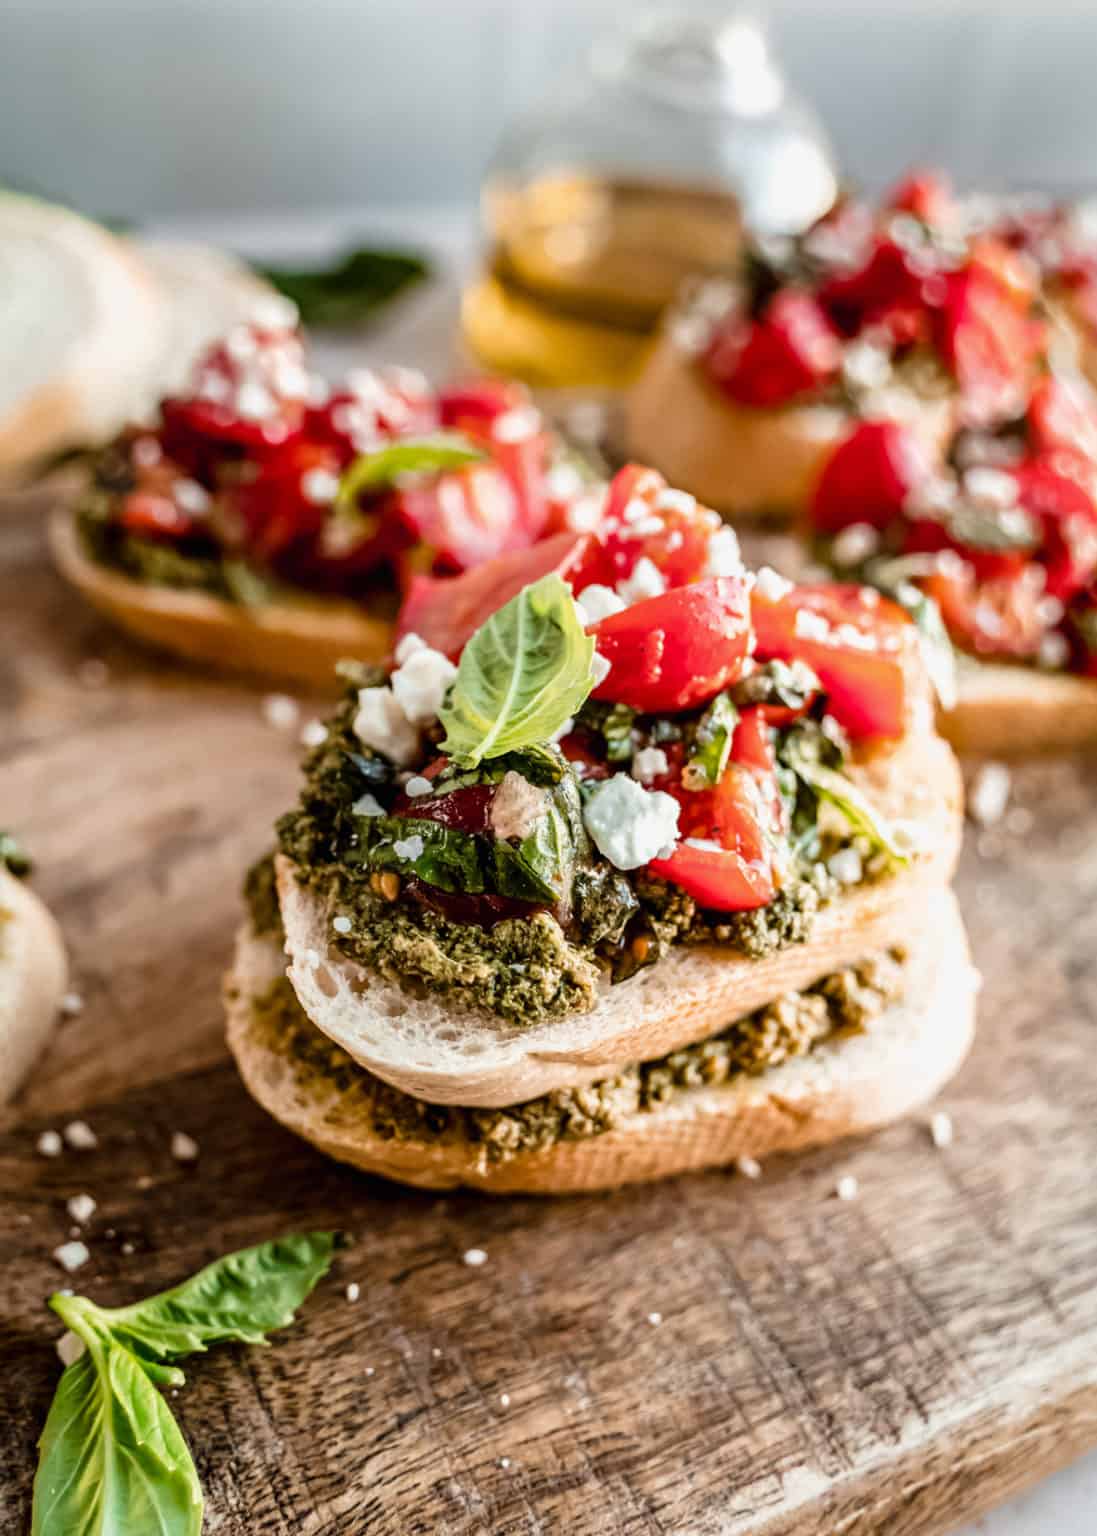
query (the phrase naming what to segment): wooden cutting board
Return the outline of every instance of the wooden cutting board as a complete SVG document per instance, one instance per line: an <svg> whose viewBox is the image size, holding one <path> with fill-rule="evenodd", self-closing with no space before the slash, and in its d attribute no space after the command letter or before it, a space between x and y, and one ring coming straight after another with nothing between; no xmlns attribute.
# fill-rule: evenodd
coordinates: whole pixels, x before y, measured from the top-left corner
<svg viewBox="0 0 1097 1536"><path fill-rule="evenodd" d="M87 1233L93 1259L73 1282L104 1302L121 1302L175 1281L222 1251L299 1227L341 1225L357 1238L292 1328L267 1351L222 1350L195 1363L176 1408L207 1491L209 1532L243 1533L565 1533L569 1536L911 1536L948 1531L1097 1443L1097 758L1031 765L1018 773L1007 823L969 839L959 883L985 985L977 1051L943 1101L956 1123L954 1146L935 1148L922 1118L853 1145L770 1163L757 1183L722 1173L611 1196L555 1202L423 1196L356 1176L324 1161L269 1122L244 1094L221 1048L218 984L238 912L238 878L295 790L297 741L264 720L260 693L135 656L49 574L37 507L0 511L0 821L22 833L40 862L35 885L63 921L84 1003L0 1126L0 1533L26 1530L36 1442L58 1372L45 1296L65 1280L49 1255L69 1235L64 1200L86 1190L99 1202ZM36 1135L80 1112L100 1139L96 1150L48 1160L35 1153ZM198 1164L175 1163L168 1148L176 1129L199 1141ZM855 1174L858 1200L834 1198L837 1177ZM462 1261L473 1247L488 1254L481 1268Z"/></svg>

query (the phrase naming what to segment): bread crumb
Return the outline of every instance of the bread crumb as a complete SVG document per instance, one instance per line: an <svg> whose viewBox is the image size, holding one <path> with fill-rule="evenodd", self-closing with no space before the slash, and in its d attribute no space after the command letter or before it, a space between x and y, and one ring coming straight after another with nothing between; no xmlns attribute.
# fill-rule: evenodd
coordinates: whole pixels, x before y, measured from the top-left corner
<svg viewBox="0 0 1097 1536"><path fill-rule="evenodd" d="M858 1198L859 1191L859 1184L857 1178L852 1175L846 1175L838 1180L835 1192L839 1200L850 1202Z"/></svg>
<svg viewBox="0 0 1097 1536"><path fill-rule="evenodd" d="M86 1346L83 1339L70 1330L64 1333L56 1342L56 1352L63 1365L67 1367L73 1364L83 1356L86 1351Z"/></svg>
<svg viewBox="0 0 1097 1536"><path fill-rule="evenodd" d="M70 1147L79 1150L90 1150L98 1147L98 1138L86 1122L79 1120L68 1123L64 1130L64 1138Z"/></svg>
<svg viewBox="0 0 1097 1536"><path fill-rule="evenodd" d="M743 1155L736 1160L735 1167L741 1175L751 1180L758 1179L761 1175L762 1169L760 1163L751 1156Z"/></svg>
<svg viewBox="0 0 1097 1536"><path fill-rule="evenodd" d="M59 1156L63 1149L62 1136L55 1130L46 1130L39 1135L36 1144L36 1149L40 1155L51 1158Z"/></svg>
<svg viewBox="0 0 1097 1536"><path fill-rule="evenodd" d="M89 1194L83 1193L72 1197L67 1201L66 1207L73 1220L81 1224L86 1224L94 1214L98 1204Z"/></svg>
<svg viewBox="0 0 1097 1536"><path fill-rule="evenodd" d="M937 1111L932 1115L929 1126L932 1140L936 1148L945 1148L952 1144L954 1137L954 1129L953 1122L949 1114L943 1111Z"/></svg>
<svg viewBox="0 0 1097 1536"><path fill-rule="evenodd" d="M185 1133L177 1131L172 1134L170 1148L172 1157L181 1162L190 1162L196 1160L199 1155L199 1145L194 1139Z"/></svg>
<svg viewBox="0 0 1097 1536"><path fill-rule="evenodd" d="M121 1246L121 1253L125 1256L132 1256L136 1250L134 1243L126 1241Z"/></svg>
<svg viewBox="0 0 1097 1536"><path fill-rule="evenodd" d="M265 696L262 702L262 713L267 724L278 730L292 730L297 724L299 717L299 706L295 700L284 694L273 693Z"/></svg>
<svg viewBox="0 0 1097 1536"><path fill-rule="evenodd" d="M432 1347L431 1352L432 1358L439 1359L442 1357L442 1350L438 1347Z"/></svg>
<svg viewBox="0 0 1097 1536"><path fill-rule="evenodd" d="M360 1295L360 1284L357 1282L351 1282L346 1285L345 1292L346 1300L351 1303L358 1302Z"/></svg>
<svg viewBox="0 0 1097 1536"><path fill-rule="evenodd" d="M53 1251L53 1258L65 1270L71 1273L82 1267L90 1258L90 1252L85 1243L78 1240L74 1240L61 1245Z"/></svg>
<svg viewBox="0 0 1097 1536"><path fill-rule="evenodd" d="M998 823L1005 813L1011 789L1011 772L1005 764L989 760L979 768L972 782L968 795L967 807L970 816L980 827L989 827Z"/></svg>
<svg viewBox="0 0 1097 1536"><path fill-rule="evenodd" d="M463 1261L467 1266L474 1267L478 1267L482 1266L487 1262L488 1256L485 1250L477 1248L471 1248L463 1253Z"/></svg>

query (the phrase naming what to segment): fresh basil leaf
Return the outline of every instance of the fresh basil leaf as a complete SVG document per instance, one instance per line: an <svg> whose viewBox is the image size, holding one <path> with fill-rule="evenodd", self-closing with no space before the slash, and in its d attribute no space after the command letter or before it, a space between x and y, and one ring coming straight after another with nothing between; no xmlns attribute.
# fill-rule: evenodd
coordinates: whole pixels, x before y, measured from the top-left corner
<svg viewBox="0 0 1097 1536"><path fill-rule="evenodd" d="M581 869L576 875L574 890L576 914L589 943L595 945L604 941L617 944L622 940L629 921L639 909L639 903L627 879L608 864Z"/></svg>
<svg viewBox="0 0 1097 1536"><path fill-rule="evenodd" d="M618 763L630 761L633 754L632 730L638 713L628 705L588 699L582 707L579 717L581 724L601 735L605 744L607 761Z"/></svg>
<svg viewBox="0 0 1097 1536"><path fill-rule="evenodd" d="M821 689L820 681L810 667L798 659L790 663L779 660L773 660L759 666L732 689L732 700L739 709L762 704L773 705L798 711L803 710L812 695Z"/></svg>
<svg viewBox="0 0 1097 1536"><path fill-rule="evenodd" d="M104 1331L143 1360L164 1361L208 1349L211 1344L229 1341L262 1344L268 1332L291 1324L296 1310L329 1267L337 1239L329 1232L294 1235L236 1252L210 1264L177 1287L137 1303L118 1308L103 1308L82 1297L53 1296L48 1304L82 1337L89 1328Z"/></svg>
<svg viewBox="0 0 1097 1536"><path fill-rule="evenodd" d="M793 753L788 763L820 800L830 803L843 817L854 836L861 836L867 839L873 851L883 854L890 864L903 866L909 863L909 856L898 845L886 819L880 815L856 786L842 773L804 754Z"/></svg>
<svg viewBox="0 0 1097 1536"><path fill-rule="evenodd" d="M558 575L550 574L524 589L489 618L472 636L462 653L456 678L438 715L447 733L441 749L467 768L520 749L544 745L585 700L593 686L594 642L581 625L570 590Z"/></svg>
<svg viewBox="0 0 1097 1536"><path fill-rule="evenodd" d="M363 829L360 846L347 855L352 862L364 862L369 868L415 875L426 883L447 892L481 894L488 888L481 862L481 848L473 835L426 818L387 816L371 816L361 824Z"/></svg>
<svg viewBox="0 0 1097 1536"><path fill-rule="evenodd" d="M231 598L243 607L259 607L271 602L273 590L270 583L252 566L242 559L222 559L221 571L225 586Z"/></svg>
<svg viewBox="0 0 1097 1536"><path fill-rule="evenodd" d="M720 781L729 760L736 723L740 713L726 692L716 696L706 708L697 725L692 752L683 775L683 783L687 789L695 790L716 785Z"/></svg>
<svg viewBox="0 0 1097 1536"><path fill-rule="evenodd" d="M437 474L482 461L485 457L484 451L462 434L455 432L440 432L419 437L402 439L355 458L342 473L332 512L336 518L358 518L357 498L362 492L390 486L401 476L417 474Z"/></svg>
<svg viewBox="0 0 1097 1536"><path fill-rule="evenodd" d="M521 861L547 892L550 900L563 901L570 896L576 863L588 850L588 842L582 820L582 809L577 785L571 777L565 777L555 788L533 830L521 842L518 850Z"/></svg>
<svg viewBox="0 0 1097 1536"><path fill-rule="evenodd" d="M85 1354L63 1372L43 1431L33 1497L32 1536L180 1536L198 1536L202 1523L202 1492L193 1461L170 1409L135 1357L108 1337L92 1336Z"/></svg>
<svg viewBox="0 0 1097 1536"><path fill-rule="evenodd" d="M359 324L406 289L429 275L429 265L417 254L360 247L348 251L332 264L322 267L293 268L279 265L267 265L256 268L262 276L297 305L304 326L344 328Z"/></svg>

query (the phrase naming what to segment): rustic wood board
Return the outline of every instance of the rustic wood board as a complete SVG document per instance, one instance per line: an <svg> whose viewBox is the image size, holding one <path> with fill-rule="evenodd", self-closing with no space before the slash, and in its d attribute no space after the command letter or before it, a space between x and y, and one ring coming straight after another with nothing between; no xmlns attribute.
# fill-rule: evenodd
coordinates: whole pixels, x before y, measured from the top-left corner
<svg viewBox="0 0 1097 1536"><path fill-rule="evenodd" d="M116 1302L174 1281L220 1251L300 1226L342 1225L358 1238L292 1330L267 1351L224 1350L196 1364L176 1406L207 1492L211 1533L566 1533L570 1536L879 1536L946 1532L1097 1443L1097 1090L1097 759L1031 765L1016 775L1012 821L969 840L959 885L985 980L977 1051L943 1101L956 1120L956 1144L935 1149L922 1119L853 1145L768 1165L759 1183L719 1174L611 1196L558 1202L426 1196L383 1186L328 1164L268 1121L243 1093L221 1047L217 988L236 915L239 874L294 791L297 744L264 721L259 692L155 663L112 636L48 573L37 507L0 510L0 821L23 833L40 861L35 884L63 921L85 1010L69 1023L0 1128L0 1533L25 1531L36 1441L58 1370L44 1297L63 1280L49 1254L68 1234L64 1199L86 1189L98 1201L79 1287ZM36 1135L79 1109L100 1137L98 1150L50 1161L35 1154ZM167 1148L177 1128L200 1141L198 1165L175 1164ZM859 1177L857 1202L832 1197L837 1176ZM482 1269L461 1262L471 1246L488 1251ZM351 1278L363 1286L357 1305L343 1295Z"/></svg>

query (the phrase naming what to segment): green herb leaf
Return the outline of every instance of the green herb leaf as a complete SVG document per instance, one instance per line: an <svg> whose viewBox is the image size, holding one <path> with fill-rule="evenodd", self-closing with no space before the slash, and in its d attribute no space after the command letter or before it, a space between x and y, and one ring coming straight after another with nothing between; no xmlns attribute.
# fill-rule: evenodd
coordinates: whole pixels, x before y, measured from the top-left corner
<svg viewBox="0 0 1097 1536"><path fill-rule="evenodd" d="M271 583L249 563L243 560L225 558L222 562L222 575L226 589L230 597L244 607L259 607L270 602L273 594Z"/></svg>
<svg viewBox="0 0 1097 1536"><path fill-rule="evenodd" d="M820 690L821 685L817 675L800 659L789 663L779 660L772 660L757 667L732 689L732 700L739 709L762 704L773 705L798 711L803 709L812 695Z"/></svg>
<svg viewBox="0 0 1097 1536"><path fill-rule="evenodd" d="M296 303L305 326L350 327L370 318L376 310L429 274L428 263L419 255L361 247L351 250L327 267L294 268L266 265L257 269L271 284Z"/></svg>
<svg viewBox="0 0 1097 1536"><path fill-rule="evenodd" d="M348 854L349 861L365 863L369 868L415 875L426 883L444 891L480 894L487 889L480 848L472 835L430 819L387 815L366 817L359 823L362 829L359 846Z"/></svg>
<svg viewBox="0 0 1097 1536"><path fill-rule="evenodd" d="M416 438L405 438L355 458L343 472L334 504L334 516L339 517L358 517L357 498L364 491L390 486L401 476L416 474L437 474L483 460L485 452L460 432L440 432Z"/></svg>
<svg viewBox="0 0 1097 1536"><path fill-rule="evenodd" d="M168 1405L133 1355L107 1337L93 1337L84 1356L63 1372L40 1442L40 1457L34 1488L31 1536L180 1536L198 1536L202 1522L202 1493L193 1461Z"/></svg>
<svg viewBox="0 0 1097 1536"><path fill-rule="evenodd" d="M211 1344L229 1341L262 1344L268 1332L290 1325L296 1309L329 1267L336 1243L333 1233L298 1234L236 1252L216 1261L173 1289L126 1307L107 1309L81 1297L53 1296L49 1304L71 1328L82 1333L88 1326L107 1333L144 1360L169 1361L177 1357L207 1350Z"/></svg>
<svg viewBox="0 0 1097 1536"><path fill-rule="evenodd" d="M716 696L706 708L697 725L692 754L683 775L683 782L686 788L693 790L715 785L720 781L729 760L736 723L740 713L726 692Z"/></svg>
<svg viewBox="0 0 1097 1536"><path fill-rule="evenodd" d="M923 661L942 708L949 710L955 706L957 693L955 653L937 603L918 587L914 578L932 573L933 556L913 555L869 562L864 571L864 579L890 597L908 612L918 629Z"/></svg>
<svg viewBox="0 0 1097 1536"><path fill-rule="evenodd" d="M577 783L568 775L562 779L547 800L544 813L538 820L532 832L520 843L518 851L520 861L548 894L548 898L555 902L569 899L576 865L589 849L582 819L582 810Z"/></svg>
<svg viewBox="0 0 1097 1536"><path fill-rule="evenodd" d="M10 873L19 878L27 876L32 870L32 862L19 841L13 834L0 829L0 867L6 867Z"/></svg>
<svg viewBox="0 0 1097 1536"><path fill-rule="evenodd" d="M889 864L903 866L909 863L909 855L900 848L886 819L880 815L856 786L842 772L819 761L802 751L797 752L794 746L791 751L786 750L785 762L819 799L830 803L842 815L854 836L861 836L867 839L873 851L884 855Z"/></svg>
<svg viewBox="0 0 1097 1536"><path fill-rule="evenodd" d="M441 749L468 768L513 751L545 744L584 701L593 687L592 663L595 645L580 623L570 591L559 575L550 574L524 589L487 620L473 635L462 653L457 675L439 715L447 733Z"/></svg>

